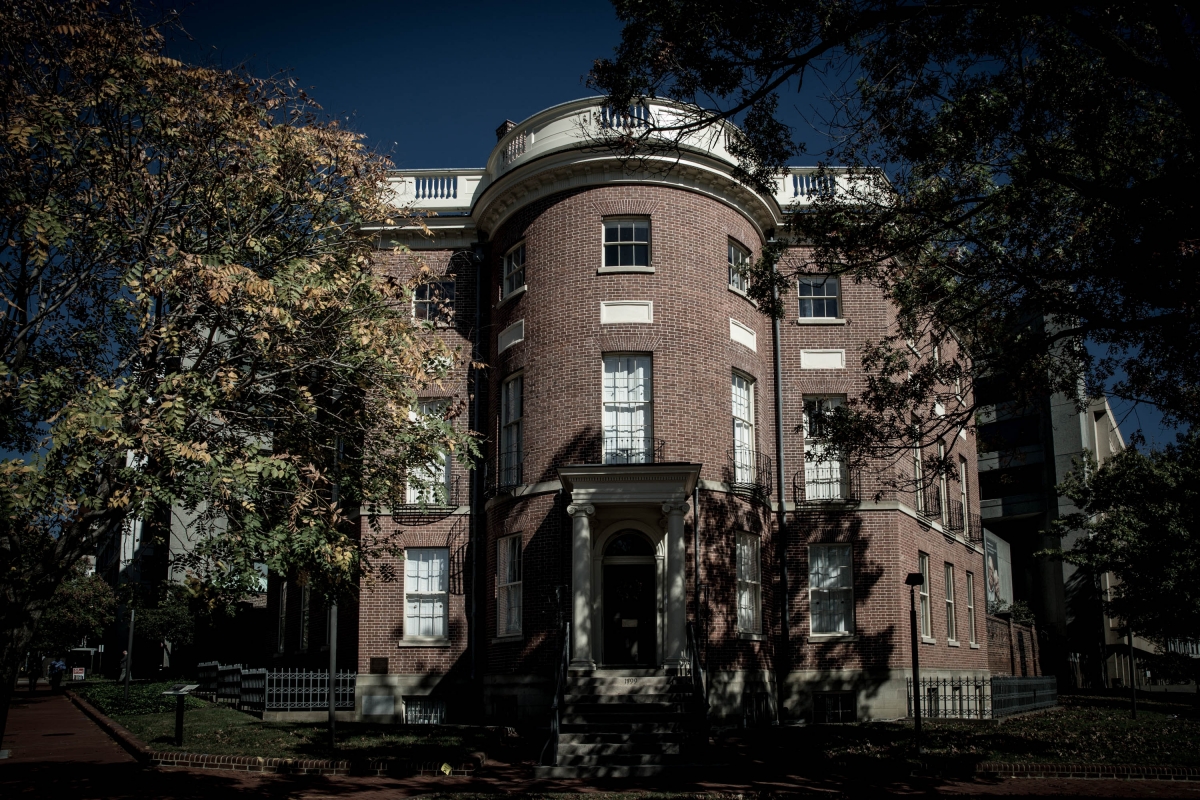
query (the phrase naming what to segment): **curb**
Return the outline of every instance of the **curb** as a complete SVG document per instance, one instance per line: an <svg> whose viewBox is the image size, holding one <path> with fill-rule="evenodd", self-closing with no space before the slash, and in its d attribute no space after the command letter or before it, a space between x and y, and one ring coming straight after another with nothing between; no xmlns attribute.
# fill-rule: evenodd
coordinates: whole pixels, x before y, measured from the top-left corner
<svg viewBox="0 0 1200 800"><path fill-rule="evenodd" d="M280 774L380 776L406 777L415 776L470 776L486 762L486 753L474 752L470 762L454 766L439 762L396 761L387 759L355 760L308 759L198 754L186 752L152 751L131 732L101 712L69 688L65 693L69 699L139 761L149 766Z"/></svg>
<svg viewBox="0 0 1200 800"><path fill-rule="evenodd" d="M1144 765L1078 764L1053 764L982 762L975 767L975 774L980 777L1003 778L1052 778L1126 780L1200 781L1200 767L1187 767Z"/></svg>
<svg viewBox="0 0 1200 800"><path fill-rule="evenodd" d="M136 759L142 763L150 762L151 752L135 735L91 705L90 703L70 689L65 689L65 694L75 705L102 728Z"/></svg>

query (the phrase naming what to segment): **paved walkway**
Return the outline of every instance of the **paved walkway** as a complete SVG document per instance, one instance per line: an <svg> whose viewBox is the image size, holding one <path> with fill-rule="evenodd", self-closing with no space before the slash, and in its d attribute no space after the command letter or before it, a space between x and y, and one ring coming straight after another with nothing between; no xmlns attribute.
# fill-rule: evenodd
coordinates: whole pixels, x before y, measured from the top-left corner
<svg viewBox="0 0 1200 800"><path fill-rule="evenodd" d="M826 798L874 798L887 795L934 796L994 795L1033 797L1184 798L1200 800L1200 784L1146 781L1024 780L956 781L914 777L896 781L868 774L821 780L792 775L746 775L730 781L686 779L590 782L533 780L527 767L492 763L473 777L412 779L249 775L244 773L195 770L144 768L65 697L40 691L31 697L22 692L11 709L4 746L14 751L12 759L0 760L0 798L69 798L79 800L160 798L164 800L206 800L213 797L270 800L289 798L308 800L399 798L420 795L478 793L489 794L669 791L814 796Z"/></svg>

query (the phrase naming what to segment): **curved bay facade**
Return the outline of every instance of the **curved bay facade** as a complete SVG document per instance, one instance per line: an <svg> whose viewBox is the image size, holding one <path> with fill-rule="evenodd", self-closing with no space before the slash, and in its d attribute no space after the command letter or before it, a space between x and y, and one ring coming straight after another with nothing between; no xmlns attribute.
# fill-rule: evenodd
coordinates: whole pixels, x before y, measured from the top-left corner
<svg viewBox="0 0 1200 800"><path fill-rule="evenodd" d="M917 602L922 666L933 676L977 678L988 674L982 553L973 440L962 437L936 444L962 470L897 490L896 473L919 473L918 459L856 468L819 454L822 415L864 389L861 347L891 330L893 314L878 288L816 275L793 286L779 330L776 372L772 323L746 296L737 264L756 259L789 210L845 176L816 179L814 170L794 169L780 175L773 196L737 182L722 131L632 159L620 159L596 141L614 129L636 132L642 115L679 113L667 102L616 115L592 99L567 103L501 129L485 169L401 172L393 180L397 204L430 211L427 227L380 230L380 262L400 275L425 267L437 278L418 297L413 311L487 367L463 369L423 403L465 402L457 421L483 434L483 457L475 470L437 466L448 501L395 510L377 522L397 541L396 581L364 584L359 605L357 714L364 720L466 719L545 726L563 654L578 686L668 686L704 667L711 718L725 723L905 717L910 663L908 573L927 575ZM796 244L784 257L803 266L806 250ZM949 340L937 344L943 357L956 346Z"/></svg>

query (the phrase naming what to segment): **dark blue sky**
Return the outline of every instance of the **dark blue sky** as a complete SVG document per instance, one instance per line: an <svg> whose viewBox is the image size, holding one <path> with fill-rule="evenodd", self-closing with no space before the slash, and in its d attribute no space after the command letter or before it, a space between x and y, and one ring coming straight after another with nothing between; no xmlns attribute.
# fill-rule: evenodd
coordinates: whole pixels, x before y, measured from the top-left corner
<svg viewBox="0 0 1200 800"><path fill-rule="evenodd" d="M584 81L594 59L611 55L620 38L621 26L608 0L425 3L370 0L342 3L271 0L199 0L181 8L184 27L193 39L175 36L170 45L171 54L188 61L231 67L243 64L260 77L286 68L326 110L345 120L403 168L482 167L495 141L494 130L505 118L519 121L547 107L593 93ZM821 120L823 88L814 79L800 95L784 95L781 104L798 140L807 142L809 155L796 163L813 164L828 140L805 120ZM1150 443L1172 442L1174 433L1162 428L1157 410L1112 401L1125 435L1141 427Z"/></svg>

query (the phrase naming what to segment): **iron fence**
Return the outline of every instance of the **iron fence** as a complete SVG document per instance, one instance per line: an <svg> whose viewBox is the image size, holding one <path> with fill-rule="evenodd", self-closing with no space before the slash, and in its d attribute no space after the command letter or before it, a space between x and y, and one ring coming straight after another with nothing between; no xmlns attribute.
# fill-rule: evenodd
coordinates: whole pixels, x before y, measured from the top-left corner
<svg viewBox="0 0 1200 800"><path fill-rule="evenodd" d="M242 669L240 674L239 709L253 711L262 711L265 707L266 689L269 671L265 669Z"/></svg>
<svg viewBox="0 0 1200 800"><path fill-rule="evenodd" d="M1040 677L996 677L991 679L992 687L993 716L998 717L1057 705L1057 683L1054 675Z"/></svg>
<svg viewBox="0 0 1200 800"><path fill-rule="evenodd" d="M922 717L928 719L995 719L1013 714L1057 705L1057 685L1054 676L1036 677L1007 677L921 678L918 696ZM913 680L907 679L907 714L912 718L914 709Z"/></svg>
<svg viewBox="0 0 1200 800"><path fill-rule="evenodd" d="M272 670L267 677L265 691L265 711L278 711L324 710L328 708L328 689L329 673L325 671L313 671L298 669ZM353 709L357 673L350 671L337 671L335 679L335 709Z"/></svg>
<svg viewBox="0 0 1200 800"><path fill-rule="evenodd" d="M860 501L860 477L857 469L838 462L806 462L804 467L793 474L793 501L796 505L855 504Z"/></svg>
<svg viewBox="0 0 1200 800"><path fill-rule="evenodd" d="M603 464L648 464L662 462L665 442L662 438L643 437L638 432L615 431L606 431L603 440Z"/></svg>
<svg viewBox="0 0 1200 800"><path fill-rule="evenodd" d="M217 683L217 702L236 706L240 705L241 689L241 677L242 665L236 664L234 665L219 665Z"/></svg>
<svg viewBox="0 0 1200 800"><path fill-rule="evenodd" d="M195 690L195 694L204 696L211 700L215 699L217 690L219 663L215 661L198 663L198 679L199 685L197 690Z"/></svg>

